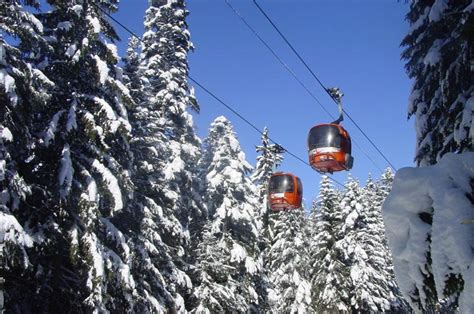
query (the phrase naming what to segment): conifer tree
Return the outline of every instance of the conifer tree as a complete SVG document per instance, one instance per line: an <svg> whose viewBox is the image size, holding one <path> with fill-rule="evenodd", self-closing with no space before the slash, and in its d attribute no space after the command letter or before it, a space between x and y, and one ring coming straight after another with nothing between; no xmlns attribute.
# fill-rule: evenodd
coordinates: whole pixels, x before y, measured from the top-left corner
<svg viewBox="0 0 474 314"><path fill-rule="evenodd" d="M472 1L468 0L452 1L437 0L433 1L411 1L410 10L406 17L412 27L402 42L405 49L402 56L406 61L406 69L409 76L414 82L409 101L408 116L415 116L415 122L417 133L417 147L415 159L418 165L426 165L435 164L445 154L449 152L457 152L472 151L474 133L473 129L474 87L473 65L474 49L472 42L474 35L474 18Z"/></svg>
<svg viewBox="0 0 474 314"><path fill-rule="evenodd" d="M269 279L268 299L269 307L271 312L286 313L302 313L310 311L311 295L311 287L308 279L309 275L308 267L309 263L308 245L309 235L307 231L303 208L289 211L283 211L270 214L269 227L273 234L270 245L267 248L265 254L265 267L268 273Z"/></svg>
<svg viewBox="0 0 474 314"><path fill-rule="evenodd" d="M257 163L250 179L257 185L258 201L260 205L260 209L258 210L259 218L263 225L263 231L259 235L259 246L262 252L265 252L265 248L270 242L268 231L268 226L270 210L267 207L267 195L268 181L273 173L283 160L283 148L276 144L270 144L270 140L266 126L261 137L262 144L256 147L256 151L260 154L257 157ZM269 310L268 305L268 270L264 268L258 281L257 286L257 292L259 296L259 301L260 309L264 311ZM262 254L263 263L266 263L266 258L264 254Z"/></svg>
<svg viewBox="0 0 474 314"><path fill-rule="evenodd" d="M5 300L5 310L31 311L34 304L29 296L35 292L35 262L37 258L37 248L35 244L39 235L43 234L45 225L53 213L39 210L44 205L48 208L48 195L45 187L39 184L33 171L38 165L34 152L37 141L36 134L40 132L34 122L35 116L45 108L53 84L35 64L35 59L40 57L50 48L43 35L43 24L32 14L40 7L37 1L9 1L0 3L0 32L7 35L6 40L0 34L0 239L0 268L4 282L0 288L0 299Z"/></svg>
<svg viewBox="0 0 474 314"><path fill-rule="evenodd" d="M51 204L40 209L50 214L43 241L38 241L38 249L42 255L35 261L37 290L34 297L35 311L65 311L73 307L84 311L131 310L135 283L129 268L130 247L125 232L128 214L125 209L131 192L128 138L130 130L126 107L132 103L128 90L121 82L122 71L117 65L119 60L114 42L118 37L97 6L106 11L112 12L116 10L117 1L103 1L98 4L76 0L67 2L50 0L51 11L36 15L44 27L44 36L48 38L52 49L35 62L54 85L48 105L35 122L43 130L34 156L39 166L33 171L40 185L46 186Z"/></svg>
<svg viewBox="0 0 474 314"><path fill-rule="evenodd" d="M125 74L127 84L137 105L131 112L130 117L133 129L132 149L135 155L133 180L137 187L134 210L141 219L139 223L137 251L134 264L139 283L138 290L143 291L140 306L152 311L158 311L162 308L183 311L185 307L184 303L191 291L191 281L188 275L187 254L189 242L189 216L201 215L196 173L200 142L194 132L193 121L188 109L199 109L187 80L188 67L187 62L187 53L192 48L185 20L188 13L183 1L168 0L170 1L150 1L150 5L146 12L144 22L145 30L140 51L137 51L138 42L134 38L130 42L126 59Z"/></svg>
<svg viewBox="0 0 474 314"><path fill-rule="evenodd" d="M264 205L262 208L262 213L267 212L266 203L266 198L268 181L271 176L277 167L281 164L283 157L281 154L283 152L283 148L276 144L270 144L268 133L268 130L265 126L263 133L261 137L262 144L256 147L256 151L260 154L257 157L257 163L254 171L251 177L252 181L257 185L258 189L259 201Z"/></svg>
<svg viewBox="0 0 474 314"><path fill-rule="evenodd" d="M348 279L350 274L338 243L344 237L341 229L345 219L344 212L340 210L341 195L334 188L328 176L323 176L321 182L320 191L317 200L313 204L310 220L311 231L310 256L310 273L312 292L312 307L316 312L349 311L349 292L351 288Z"/></svg>
<svg viewBox="0 0 474 314"><path fill-rule="evenodd" d="M376 203L375 185L370 175L365 187L361 188L354 179L347 184L348 189L345 193L345 198L342 207L349 211L345 225L346 231L344 237L343 244L346 257L350 263L350 272L353 288L351 299L351 305L354 310L370 311L377 312L388 311L392 302L393 297L392 293L393 282L390 282L391 277L387 268L386 248L382 225L380 206Z"/></svg>
<svg viewBox="0 0 474 314"><path fill-rule="evenodd" d="M367 213L371 218L370 228L374 235L382 241L384 259L383 264L386 274L386 281L391 291L391 296L390 303L391 311L399 312L400 311L405 312L410 310L409 305L403 297L396 281L394 271L392 256L389 247L385 232L385 228L382 217L382 207L383 203L389 194L394 180L394 175L391 168L387 168L381 176L379 180L373 184L369 181L365 187L369 195L374 196L368 198L369 203L367 207L372 209Z"/></svg>
<svg viewBox="0 0 474 314"><path fill-rule="evenodd" d="M202 240L198 247L196 259L197 277L197 286L194 293L194 310L200 313L237 311L242 313L258 307L258 299L255 284L262 266L258 246L258 231L261 227L256 212L258 205L255 187L247 176L252 168L245 159L245 155L242 151L231 124L226 118L221 116L215 119L210 128L209 134L204 143L204 152L201 163L201 177L205 179L206 190L204 199L209 213L209 219L204 228Z"/></svg>

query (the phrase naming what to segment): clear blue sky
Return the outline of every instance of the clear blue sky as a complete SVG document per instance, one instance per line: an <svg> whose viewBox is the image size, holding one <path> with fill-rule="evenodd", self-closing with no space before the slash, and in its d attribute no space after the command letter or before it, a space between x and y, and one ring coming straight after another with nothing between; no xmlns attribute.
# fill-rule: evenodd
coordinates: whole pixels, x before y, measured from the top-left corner
<svg viewBox="0 0 474 314"><path fill-rule="evenodd" d="M412 121L407 121L407 101L411 84L404 71L400 43L409 28L404 18L409 6L405 1L389 0L335 0L260 0L259 2L327 87L338 86L343 90L345 108L362 128L397 168L412 166L415 147L415 134ZM188 0L189 17L188 22L195 49L189 59L191 75L261 129L265 126L269 128L270 136L292 152L307 161L306 139L308 130L315 124L328 122L330 118L233 13L223 0ZM234 6L298 75L328 110L337 116L337 108L258 11L251 0L230 0ZM260 142L260 135L197 87L196 94L201 107L201 114L194 114L197 131L201 138L205 138L210 122L219 115L224 115L232 122L248 161L254 165L256 156L255 148ZM306 165L287 154L280 170L292 172L301 178L304 186L306 205L310 205L319 188L320 175ZM123 0L115 17L141 35L144 11L148 5L146 0ZM355 146L352 151L355 159L352 175L364 182L369 172L378 179L381 171ZM357 143L383 169L388 165L347 118L343 124ZM348 172L334 174L335 179L342 182L346 180ZM125 41L130 36L117 26L121 38ZM125 42L119 45L120 51L124 51Z"/></svg>

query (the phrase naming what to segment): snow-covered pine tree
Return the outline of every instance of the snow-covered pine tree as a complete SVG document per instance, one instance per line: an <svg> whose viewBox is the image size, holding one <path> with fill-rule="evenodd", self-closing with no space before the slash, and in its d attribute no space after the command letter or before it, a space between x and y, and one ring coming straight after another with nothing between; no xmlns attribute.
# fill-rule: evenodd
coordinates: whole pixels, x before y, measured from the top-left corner
<svg viewBox="0 0 474 314"><path fill-rule="evenodd" d="M124 81L136 105L129 110L129 118L132 128L132 133L130 144L133 155L131 178L135 188L132 200L129 205L135 222L130 227L134 245L131 258L132 272L136 282L137 298L133 310L137 312L163 312L169 309L175 308L174 296L170 291L162 273L168 271L174 267L170 250L163 241L162 237L165 232L181 224L175 219L170 221L170 214L163 204L165 185L162 174L165 160L161 158L165 145L165 137L160 123L162 118L162 104L151 101L153 92L162 87L143 86L147 79L139 69L140 63L139 40L133 36L129 41L124 62Z"/></svg>
<svg viewBox="0 0 474 314"><path fill-rule="evenodd" d="M366 252L369 258L366 262L369 268L365 275L370 284L362 283L362 295L364 290L369 291L375 288L375 292L371 293L367 304L372 308L376 307L380 309L384 308L389 311L402 312L406 312L410 309L402 297L394 277L392 260L385 234L381 210L382 204L390 190L393 179L393 174L390 168L387 168L379 181L374 182L370 175L365 185L362 189L362 207L361 214L362 218L361 231L364 233L362 238L358 243L362 249Z"/></svg>
<svg viewBox="0 0 474 314"><path fill-rule="evenodd" d="M201 178L205 178L206 188L204 197L209 213L209 220L203 229L202 242L198 247L196 259L197 285L194 294L194 303L193 310L199 313L220 312L244 312L258 308L258 297L255 284L261 270L261 262L258 245L258 231L261 227L257 216L258 202L255 187L247 175L253 170L246 160L231 124L224 116L215 119L210 128L208 136L205 140L201 165Z"/></svg>
<svg viewBox="0 0 474 314"><path fill-rule="evenodd" d="M386 265L386 248L381 226L380 208L377 207L375 185L369 175L366 187L361 188L356 180L352 178L346 183L343 198L340 205L341 210L346 218L342 229L344 236L337 244L343 254L344 262L349 268L352 288L349 294L350 300L350 306L353 311L376 312L388 311L394 301L394 296L392 292L393 285L392 278Z"/></svg>
<svg viewBox="0 0 474 314"><path fill-rule="evenodd" d="M271 144L268 134L268 130L265 126L261 138L262 144L256 147L257 154L258 153L256 166L251 176L251 180L257 185L258 200L260 205L259 215L263 225L263 231L260 235L259 240L260 244L260 248L263 252L266 246L270 243L270 237L268 233L268 221L270 212L267 207L267 195L268 181L273 173L283 160L283 148L276 144ZM257 290L260 300L259 302L261 310L268 310L268 302L267 298L268 290L268 271L264 268L261 274L261 277L257 285ZM265 264L265 256L262 256L263 260Z"/></svg>
<svg viewBox="0 0 474 314"><path fill-rule="evenodd" d="M186 262L189 240L189 216L197 216L201 214L199 196L197 192L197 162L199 158L200 142L195 134L192 117L188 112L189 107L198 111L197 103L187 81L187 53L192 48L185 20L188 13L182 0L169 0L167 1L151 1L144 18L145 33L142 38L141 50L139 56L137 50L137 41L132 39L127 53L125 71L127 84L137 105L131 112L130 118L133 128L133 137L131 146L135 156L133 180L136 186L134 211L142 216L138 231L138 241L134 264L141 293L139 308L145 308L152 311L158 311L162 308L184 311L185 307L184 303L192 291Z"/></svg>
<svg viewBox="0 0 474 314"><path fill-rule="evenodd" d="M385 232L385 228L382 216L382 207L383 203L390 193L394 178L394 174L389 166L382 174L379 180L373 184L370 180L366 183L365 189L368 194L373 196L366 199L370 202L365 201L369 208L374 208L367 213L369 217L371 231L379 238L382 239L384 254L384 266L387 276L386 280L392 293L392 298L390 302L391 311L396 312L407 312L410 308L408 304L402 295L395 278L393 263L393 259L389 247Z"/></svg>
<svg viewBox="0 0 474 314"><path fill-rule="evenodd" d="M187 52L192 47L186 27L185 19L187 12L182 1L151 1L145 15L145 33L142 39L141 51L138 50L139 39L131 38L125 60L124 77L131 94L137 105L131 110L130 119L133 128L131 146L135 156L134 168L132 179L137 188L133 207L136 216L141 216L137 236L137 244L134 256L134 272L137 278L137 290L142 292L135 308L159 311L165 309L184 310L184 300L191 291L190 279L185 272L184 255L189 238L187 231L188 225L188 214L196 209L194 189L184 189L195 186L196 177L193 173L197 162L199 141L194 134L192 120L186 109L191 105L196 108L196 103L187 84Z"/></svg>
<svg viewBox="0 0 474 314"><path fill-rule="evenodd" d="M39 5L36 1L2 1L0 5L0 162L0 275L5 282L1 284L0 291L2 309L9 311L31 311L33 304L31 296L36 290L34 274L36 255L35 241L38 235L43 234L43 224L46 224L51 213L38 210L46 203L48 197L44 187L37 184L35 176L31 174L31 170L38 165L33 159L36 140L34 136L38 131L33 122L35 115L43 110L49 98L48 92L52 84L34 64L34 59L40 57L48 48L48 44L42 35L43 27L40 21L32 14ZM2 34L8 35L4 40ZM4 295L2 289L6 290Z"/></svg>
<svg viewBox="0 0 474 314"><path fill-rule="evenodd" d="M449 152L466 154L473 150L474 72L473 54L474 18L472 1L467 0L455 1L433 0L431 1L412 1L407 18L411 27L402 44L405 48L403 56L408 74L415 81L409 100L408 115L414 116L417 133L417 147L415 159L419 166L435 165L426 170L420 169L403 169L399 171L395 180L397 193L393 193L389 196L390 202L384 204L384 217L387 233L391 238L390 248L398 255L403 251L403 256L394 256L394 262L400 286L411 306L424 311L430 311L436 306L438 297L448 297L455 305L467 281L463 281L463 267L451 266L459 262L463 265L467 260L454 258L451 253L440 250L434 256L433 251L443 246L444 240L461 234L458 228L452 228L447 218L446 207L436 205L445 201L437 196L449 190L449 194L453 193L453 182L462 177L461 171L465 171L465 164L458 164L459 178L451 178L451 172L456 171L451 163L456 157L450 156ZM464 202L473 202L468 195L466 198L460 197L448 207L450 213L460 215L465 208ZM438 188L442 182L446 184L446 189L432 188L432 183L426 179L430 177L427 171L439 174L441 178L436 178ZM448 246L447 250L456 250L463 245L462 240ZM415 205L407 202L397 203L401 199L415 199L418 195ZM401 231L399 226L405 217L411 218ZM435 164L446 158L442 165L449 165L445 170ZM465 196L472 192L472 185L466 189ZM426 186L416 186L416 182L423 182ZM432 195L434 190L439 191Z"/></svg>
<svg viewBox="0 0 474 314"><path fill-rule="evenodd" d="M349 302L349 295L351 286L348 280L350 275L348 267L344 264L344 260L340 250L336 244L342 239L343 235L341 229L345 218L340 208L341 197L340 193L335 190L328 176L323 176L321 182L318 198L313 202L313 206L309 220L311 240L309 244L310 256L310 262L309 266L312 296L311 306L314 311L319 312L327 312L348 311L350 307Z"/></svg>
<svg viewBox="0 0 474 314"><path fill-rule="evenodd" d="M283 160L283 148L276 144L270 144L268 133L268 130L265 126L261 138L262 144L256 147L257 154L258 153L256 166L252 174L251 179L257 185L259 200L262 205L262 210L261 214L267 212L267 202L266 198L268 181L275 170L281 163Z"/></svg>
<svg viewBox="0 0 474 314"><path fill-rule="evenodd" d="M411 1L410 10L406 17L412 27L402 42L404 47L403 58L407 61L406 66L409 77L415 80L409 100L408 116L415 116L415 122L417 133L417 147L415 159L418 165L427 165L434 164L445 154L449 152L473 151L474 126L473 122L474 100L474 46L472 38L474 37L474 6L471 0L448 1L442 0L420 1Z"/></svg>
<svg viewBox="0 0 474 314"><path fill-rule="evenodd" d="M270 214L269 224L269 228L272 232L271 241L265 251L265 262L264 267L269 276L268 281L268 303L270 312L281 313L304 313L310 311L311 295L311 286L309 280L309 261L308 242L310 241L303 208L293 210L278 212Z"/></svg>
<svg viewBox="0 0 474 314"><path fill-rule="evenodd" d="M128 138L130 130L126 106L132 102L128 91L121 81L122 70L117 66L119 60L116 47L112 42L118 38L112 25L108 23L99 7L112 13L117 7L117 1L113 0L98 3L76 0L66 2L49 0L50 11L36 15L44 27L44 34L52 48L34 61L54 85L48 105L36 118L35 122L42 130L33 160L38 166L31 171L39 184L47 187L52 204L42 205L37 209L50 214L50 221L44 225L43 236L38 238L37 244L40 255L34 263L36 291L30 296L37 312L64 312L74 308L84 311L129 311L132 307L135 282L129 268L130 246L124 233L128 226L126 206L131 191Z"/></svg>

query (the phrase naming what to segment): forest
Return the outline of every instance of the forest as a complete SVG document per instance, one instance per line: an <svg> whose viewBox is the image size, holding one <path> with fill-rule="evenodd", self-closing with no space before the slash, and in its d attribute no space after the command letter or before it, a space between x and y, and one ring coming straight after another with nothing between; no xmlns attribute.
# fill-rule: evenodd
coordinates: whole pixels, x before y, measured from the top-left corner
<svg viewBox="0 0 474 314"><path fill-rule="evenodd" d="M242 313L349 313L474 312L474 44L474 0L411 0L406 19L411 28L401 42L407 75L414 82L408 100L408 117L415 120L416 138L410 139L415 147L416 168L386 169L379 178L368 177L365 183L350 175L341 185L327 173L321 176L318 195L308 206L288 210L274 211L268 203L269 179L280 170L285 151L271 140L269 127L262 130L256 160L247 160L230 118L218 115L210 125L204 138L198 136L193 118L202 105L197 98L189 74L188 58L193 46L187 22L188 12L185 0L152 0L143 14L144 34L130 33L126 54L120 55L116 46L118 25L113 17L120 7L117 0L7 0L0 3L0 312L10 313Z"/></svg>

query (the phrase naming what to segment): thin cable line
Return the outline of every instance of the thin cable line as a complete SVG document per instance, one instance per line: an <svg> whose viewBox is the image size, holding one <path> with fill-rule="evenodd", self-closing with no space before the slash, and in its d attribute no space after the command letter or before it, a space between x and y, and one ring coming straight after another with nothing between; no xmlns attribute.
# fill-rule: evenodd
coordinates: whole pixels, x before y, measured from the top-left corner
<svg viewBox="0 0 474 314"><path fill-rule="evenodd" d="M283 60L270 46L259 34L246 20L232 5L228 0L224 0L225 2L234 13L259 40L270 52L279 62L291 75L306 91L311 97L327 114L332 120L336 119L316 97L302 81L298 77L295 73ZM383 171L380 167L358 143L354 138L353 143L380 172L383 173Z"/></svg>
<svg viewBox="0 0 474 314"><path fill-rule="evenodd" d="M301 56L276 25L263 9L257 2L256 0L253 0L253 2L259 10L278 33L280 36L286 43L311 74L313 77L325 91L337 105L337 100L331 94L321 81L312 70ZM383 153L361 128L343 108L344 113L363 135L392 168L393 170L398 171L393 165Z"/></svg>
<svg viewBox="0 0 474 314"><path fill-rule="evenodd" d="M211 91L194 79L188 74L188 78L213 98L220 103L246 123L260 134L263 135L263 132L247 119L240 114L236 111L229 105L222 100ZM269 137L268 138L271 142L283 148L285 152L286 152L293 157L308 166L312 168L310 164L306 161L301 158L285 148L273 139ZM328 176L334 182L343 187L345 186L333 178ZM328 175L320 172L316 170L320 175Z"/></svg>
<svg viewBox="0 0 474 314"><path fill-rule="evenodd" d="M224 0L229 7L240 19L247 27L259 40L271 53L279 62L293 77L309 94L319 105L331 118L331 119L335 119L332 114L328 111L316 97L303 82L299 79L295 73L278 55L267 43L256 31L245 19L228 1L229 0Z"/></svg>
<svg viewBox="0 0 474 314"><path fill-rule="evenodd" d="M253 124L247 119L232 108L219 98L213 93L189 75L188 74L188 78L192 81L212 97L220 103L245 122L260 134L263 135L263 132ZM101 8L91 1L90 3L94 6L129 33L131 35L138 39L140 42L144 43L144 41L128 28ZM275 144L281 147L290 155L296 159L307 165L311 167L310 164L291 152L287 150L281 145L269 137L269 140ZM328 178L334 182L344 188L344 185L332 177L328 176ZM320 175L324 175L321 172L317 171Z"/></svg>

